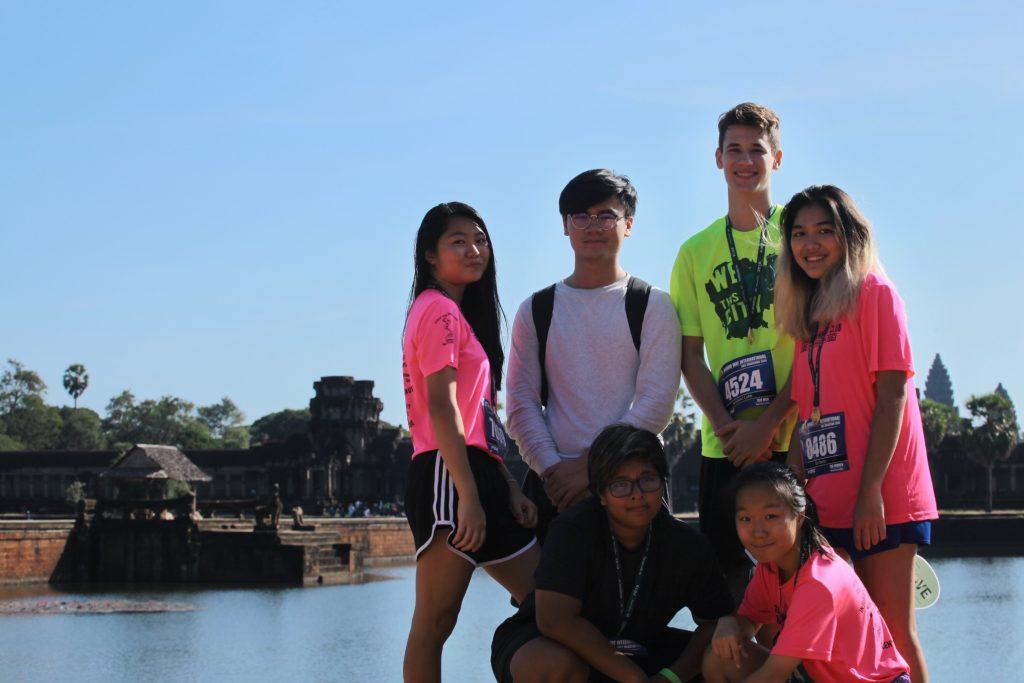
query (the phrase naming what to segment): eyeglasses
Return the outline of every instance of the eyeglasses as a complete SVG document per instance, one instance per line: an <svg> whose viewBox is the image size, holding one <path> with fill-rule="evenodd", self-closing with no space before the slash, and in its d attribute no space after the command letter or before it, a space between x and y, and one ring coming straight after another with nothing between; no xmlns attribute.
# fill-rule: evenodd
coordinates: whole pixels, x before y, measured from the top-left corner
<svg viewBox="0 0 1024 683"><path fill-rule="evenodd" d="M634 480L627 479L621 480L615 480L608 485L608 490L611 495L617 498L624 498L630 496L636 488L645 493L651 493L660 490L663 482L661 477L656 474L645 474Z"/></svg>
<svg viewBox="0 0 1024 683"><path fill-rule="evenodd" d="M609 211L594 215L583 212L575 213L569 215L569 224L575 229L580 231L585 230L594 225L600 230L606 231L614 228L621 216L613 212Z"/></svg>

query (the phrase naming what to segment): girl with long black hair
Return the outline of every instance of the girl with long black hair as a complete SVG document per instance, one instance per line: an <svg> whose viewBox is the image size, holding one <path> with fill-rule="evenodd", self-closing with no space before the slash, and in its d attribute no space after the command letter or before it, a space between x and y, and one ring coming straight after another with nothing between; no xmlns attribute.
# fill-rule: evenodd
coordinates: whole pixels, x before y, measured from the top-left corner
<svg viewBox="0 0 1024 683"><path fill-rule="evenodd" d="M790 468L771 461L756 463L739 472L733 482L736 530L741 542L758 563L735 617L720 618L703 664L703 677L710 683L783 683L802 664L815 683L842 683L861 680L882 683L910 683L907 664L898 651L881 614L853 569L832 550L813 518L806 493ZM771 650L751 639L766 623L781 628Z"/></svg>
<svg viewBox="0 0 1024 683"><path fill-rule="evenodd" d="M403 339L403 375L413 452L406 493L406 512L416 543L416 603L404 661L405 681L441 681L441 651L455 624L473 569L481 565L519 602L534 588L533 575L539 554L531 527L536 524L536 508L522 493L502 461L510 442L495 412L504 359L500 333L501 307L497 291L495 265L487 227L478 213L466 204L450 201L428 210L417 232L414 279Z"/></svg>

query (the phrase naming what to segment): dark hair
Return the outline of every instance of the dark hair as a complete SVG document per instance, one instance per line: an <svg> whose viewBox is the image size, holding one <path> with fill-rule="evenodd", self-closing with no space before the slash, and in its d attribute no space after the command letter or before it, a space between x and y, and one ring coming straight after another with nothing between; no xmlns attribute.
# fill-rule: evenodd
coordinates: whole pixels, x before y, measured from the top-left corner
<svg viewBox="0 0 1024 683"><path fill-rule="evenodd" d="M761 461L740 470L731 483L732 507L735 511L737 496L741 490L756 486L762 486L776 493L786 506L798 515L804 517L799 540L800 547L799 566L803 564L815 551L826 557L830 555L828 544L817 523L817 517L813 502L807 495L793 471L787 466L771 461Z"/></svg>
<svg viewBox="0 0 1024 683"><path fill-rule="evenodd" d="M614 424L604 428L593 441L589 449L588 460L589 487L592 494L596 496L608 486L615 474L623 464L635 458L642 458L651 464L664 481L668 477L668 466L663 446L658 436L649 431L624 424Z"/></svg>
<svg viewBox="0 0 1024 683"><path fill-rule="evenodd" d="M780 148L780 136L779 131L780 123L778 115L770 108L754 103L746 102L737 105L724 113L719 117L718 126L719 131L718 148L722 148L726 132L731 125L742 125L756 127L768 136L772 152L777 152Z"/></svg>
<svg viewBox="0 0 1024 683"><path fill-rule="evenodd" d="M613 197L617 198L625 208L625 216L629 217L635 214L637 202L637 192L628 177L616 174L609 169L592 169L584 172L571 179L559 195L559 207L560 215L565 216L586 210Z"/></svg>
<svg viewBox="0 0 1024 683"><path fill-rule="evenodd" d="M439 241L453 218L460 217L470 220L480 227L491 246L489 259L481 279L466 286L460 306L461 311L487 354L491 369L492 388L494 392L500 391L503 373L504 355L501 339L501 322L504 318L496 283L496 269L493 245L485 223L477 211L467 204L459 202L447 202L435 206L426 213L417 232L414 260L415 266L414 278L410 294L409 307L418 296L427 289L435 289L444 292L434 278L432 267L425 256L428 251L436 251Z"/></svg>
<svg viewBox="0 0 1024 683"><path fill-rule="evenodd" d="M853 311L858 300L861 285L868 272L882 272L870 223L861 212L852 198L840 188L830 185L815 185L807 188L795 194L783 209L780 224L782 236L776 267L776 281L774 295L776 325L796 338L805 340L810 338L812 321L836 321ZM836 236L842 248L841 262L831 273L820 281L811 279L796 262L792 247L792 234L796 219L801 210L810 206L819 206L830 216L836 230Z"/></svg>

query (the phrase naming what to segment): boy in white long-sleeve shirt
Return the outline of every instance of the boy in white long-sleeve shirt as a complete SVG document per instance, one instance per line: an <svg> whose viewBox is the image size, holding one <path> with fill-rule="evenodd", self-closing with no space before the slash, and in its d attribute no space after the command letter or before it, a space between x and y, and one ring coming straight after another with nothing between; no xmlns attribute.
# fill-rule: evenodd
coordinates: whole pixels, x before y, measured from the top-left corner
<svg viewBox="0 0 1024 683"><path fill-rule="evenodd" d="M587 496L587 447L606 425L621 422L659 434L669 422L679 385L681 340L677 316L668 294L628 275L618 260L623 241L632 231L637 199L636 190L627 178L602 168L582 173L568 183L558 199L563 228L576 257L572 275L529 298L520 306L513 325L507 389L507 426L531 470L523 489L539 505L537 536L543 542L547 525L558 512ZM548 325L542 366L537 322Z"/></svg>

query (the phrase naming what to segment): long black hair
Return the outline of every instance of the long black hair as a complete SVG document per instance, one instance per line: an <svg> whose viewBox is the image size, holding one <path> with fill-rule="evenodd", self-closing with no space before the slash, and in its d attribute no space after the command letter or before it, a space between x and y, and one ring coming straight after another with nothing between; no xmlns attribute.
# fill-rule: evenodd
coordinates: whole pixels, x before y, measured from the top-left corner
<svg viewBox="0 0 1024 683"><path fill-rule="evenodd" d="M424 217L417 232L414 259L414 276L408 307L426 289L435 289L444 292L434 277L432 268L426 257L428 251L436 252L439 241L453 218L460 217L471 221L480 227L488 241L490 254L485 270L479 281L466 285L462 298L460 309L486 353L491 367L492 391L500 391L503 374L504 354L501 338L501 323L505 318L497 290L495 259L493 245L485 223L477 211L467 204L459 202L446 202L431 208Z"/></svg>
<svg viewBox="0 0 1024 683"><path fill-rule="evenodd" d="M829 546L817 523L817 516L813 501L809 498L792 470L787 466L771 461L762 461L751 465L741 470L735 477L731 485L731 491L734 511L736 497L741 490L755 486L762 486L776 493L786 506L799 516L804 517L798 541L800 548L798 569L815 551L826 557L830 556Z"/></svg>

